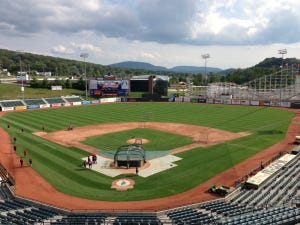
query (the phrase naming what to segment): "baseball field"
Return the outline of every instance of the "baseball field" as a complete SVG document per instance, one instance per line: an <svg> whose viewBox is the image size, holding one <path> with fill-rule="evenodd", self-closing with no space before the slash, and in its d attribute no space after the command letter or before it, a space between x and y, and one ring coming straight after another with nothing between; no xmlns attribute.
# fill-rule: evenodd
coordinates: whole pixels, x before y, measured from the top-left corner
<svg viewBox="0 0 300 225"><path fill-rule="evenodd" d="M36 171L59 191L66 194L82 198L107 201L134 201L165 197L184 192L195 187L226 170L282 140L285 136L290 122L295 114L291 111L267 107L216 105L205 104L155 103L118 103L114 104L103 104L87 106L16 112L10 112L1 117L1 127L6 130L11 138L17 136L17 155L22 156L25 148L33 160L32 168ZM70 125L75 130L89 126L95 129L95 125L112 125L126 123L136 123L138 127L134 129L126 129L115 132L107 132L98 134L78 141L95 149L110 153L114 151L120 146L126 144L127 140L133 137L143 138L149 141L145 146L146 152L171 151L182 146L194 144L201 140L211 140L210 131L216 129L234 133L247 133L247 135L227 141L205 146L197 147L175 154L182 159L176 162L177 166L146 178L130 174L124 174L117 177L110 177L82 167L82 159L92 154L78 147L60 144L33 134L42 131L43 126L47 134L59 131L65 131ZM174 133L150 128L144 126L151 122L161 123L184 124L205 127L205 132L198 132L199 138L188 137L178 129ZM111 188L112 182L119 178L132 178L135 183L134 188L121 193ZM69 131L71 139L73 131ZM8 123L11 128L6 128ZM24 132L20 132L23 127ZM28 157L24 160L28 161Z"/></svg>

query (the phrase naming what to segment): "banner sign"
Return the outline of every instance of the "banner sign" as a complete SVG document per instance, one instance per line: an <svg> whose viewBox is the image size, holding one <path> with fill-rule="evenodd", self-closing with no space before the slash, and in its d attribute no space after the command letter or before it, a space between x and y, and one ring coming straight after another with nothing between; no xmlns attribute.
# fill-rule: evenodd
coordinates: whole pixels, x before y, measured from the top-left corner
<svg viewBox="0 0 300 225"><path fill-rule="evenodd" d="M41 103L40 108L49 108L50 106L50 104L42 104Z"/></svg>
<svg viewBox="0 0 300 225"><path fill-rule="evenodd" d="M50 105L53 107L61 107L61 103L54 103Z"/></svg>
<svg viewBox="0 0 300 225"><path fill-rule="evenodd" d="M28 104L27 109L36 109L41 107L38 105L29 105Z"/></svg>
<svg viewBox="0 0 300 225"><path fill-rule="evenodd" d="M2 107L2 111L10 111L14 110L14 107Z"/></svg>
<svg viewBox="0 0 300 225"><path fill-rule="evenodd" d="M15 110L24 110L28 108L25 106L17 106L16 105Z"/></svg>

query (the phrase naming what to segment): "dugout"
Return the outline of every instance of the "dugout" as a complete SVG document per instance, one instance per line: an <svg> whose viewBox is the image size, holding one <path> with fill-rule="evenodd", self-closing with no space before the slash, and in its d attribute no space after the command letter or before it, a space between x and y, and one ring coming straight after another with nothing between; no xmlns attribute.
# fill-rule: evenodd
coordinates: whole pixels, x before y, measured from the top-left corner
<svg viewBox="0 0 300 225"><path fill-rule="evenodd" d="M115 167L124 167L128 168L133 167L142 167L146 161L145 156L145 152L141 144L131 144L129 145L124 145L119 147L116 152L114 156L114 163Z"/></svg>

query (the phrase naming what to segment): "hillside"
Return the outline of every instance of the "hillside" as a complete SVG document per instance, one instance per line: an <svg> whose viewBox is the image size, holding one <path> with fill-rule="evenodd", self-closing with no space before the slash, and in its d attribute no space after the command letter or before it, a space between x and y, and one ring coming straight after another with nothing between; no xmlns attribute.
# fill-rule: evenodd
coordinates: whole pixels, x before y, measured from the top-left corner
<svg viewBox="0 0 300 225"><path fill-rule="evenodd" d="M204 73L205 71L205 67L185 66L177 66L172 68L168 68L160 66L156 66L149 63L133 61L124 61L126 62L122 62L108 65L111 67L118 68L136 69L154 71L165 71L179 73L191 73L195 74L200 73ZM221 69L212 67L206 67L206 72L209 73L217 73L222 71Z"/></svg>

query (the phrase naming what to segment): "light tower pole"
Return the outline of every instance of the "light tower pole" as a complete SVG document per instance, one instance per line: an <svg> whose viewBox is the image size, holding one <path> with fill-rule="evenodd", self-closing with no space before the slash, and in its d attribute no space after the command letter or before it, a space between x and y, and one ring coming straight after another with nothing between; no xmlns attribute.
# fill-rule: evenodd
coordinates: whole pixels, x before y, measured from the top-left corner
<svg viewBox="0 0 300 225"><path fill-rule="evenodd" d="M84 59L84 68L85 82L85 98L87 101L87 82L86 67L86 58L88 57L88 53L81 53L80 56L81 57Z"/></svg>
<svg viewBox="0 0 300 225"><path fill-rule="evenodd" d="M22 53L23 53L22 51L18 51L19 55L20 70L21 86L22 100L24 100L25 96L24 84L24 80L22 79L24 79L22 71ZM26 76L25 77L26 79Z"/></svg>
<svg viewBox="0 0 300 225"><path fill-rule="evenodd" d="M204 74L205 80L205 85L207 85L207 76L206 71L207 63L207 59L211 57L210 56L209 54L203 54L202 57L204 59L205 63L205 70Z"/></svg>
<svg viewBox="0 0 300 225"><path fill-rule="evenodd" d="M280 103L281 105L282 95L282 81L283 73L283 69L284 55L287 54L287 50L285 49L280 49L279 51L278 49L278 54L281 54L282 56L281 72L280 83Z"/></svg>

